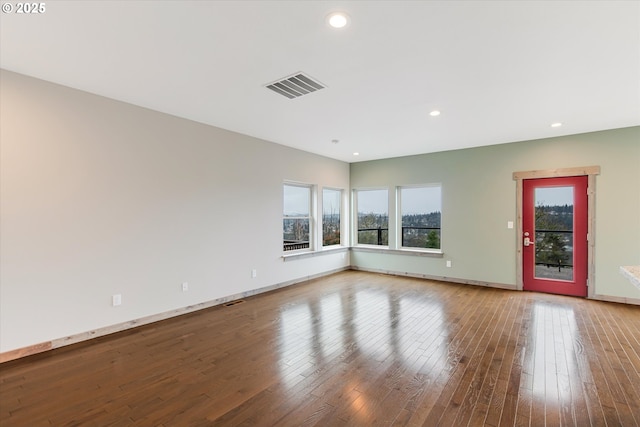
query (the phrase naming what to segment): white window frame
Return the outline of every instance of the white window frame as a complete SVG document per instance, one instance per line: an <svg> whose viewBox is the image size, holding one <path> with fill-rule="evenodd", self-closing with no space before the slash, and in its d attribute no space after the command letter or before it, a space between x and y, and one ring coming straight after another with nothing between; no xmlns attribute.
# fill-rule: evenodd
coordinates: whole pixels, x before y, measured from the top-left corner
<svg viewBox="0 0 640 427"><path fill-rule="evenodd" d="M352 219L353 227L352 238L353 246L362 247L384 249L389 249L392 242L392 229L393 219L391 213L390 205L391 201L390 196L390 192L388 187L375 187L371 188L361 188L353 189L352 194L352 209L353 215ZM358 230L359 226L358 215L358 193L368 191L387 191L387 214L388 222L387 231L388 235L387 240L387 245L383 245L360 243L358 237Z"/></svg>
<svg viewBox="0 0 640 427"><path fill-rule="evenodd" d="M282 209L282 221L281 225L282 235L283 253L288 255L292 254L296 254L314 251L316 238L315 215L315 192L315 186L311 184L289 181L285 181L282 186L282 194L283 198ZM286 219L290 220L293 219L303 219L308 220L309 224L308 240L308 247L306 248L288 250L284 250L284 233L283 224ZM309 190L309 216L298 216L294 217L290 216L285 216L284 209L284 194L285 186L305 188Z"/></svg>

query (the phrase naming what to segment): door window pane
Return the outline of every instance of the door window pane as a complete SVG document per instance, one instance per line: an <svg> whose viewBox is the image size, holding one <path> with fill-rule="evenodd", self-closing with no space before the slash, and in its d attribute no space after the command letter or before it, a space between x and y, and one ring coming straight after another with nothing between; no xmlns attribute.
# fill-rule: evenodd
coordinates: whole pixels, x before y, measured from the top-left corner
<svg viewBox="0 0 640 427"><path fill-rule="evenodd" d="M388 192L385 188L380 190L359 190L356 192L357 218L357 244L363 244L388 246Z"/></svg>
<svg viewBox="0 0 640 427"><path fill-rule="evenodd" d="M573 232L574 200L573 187L544 187L535 189L535 278L573 281Z"/></svg>

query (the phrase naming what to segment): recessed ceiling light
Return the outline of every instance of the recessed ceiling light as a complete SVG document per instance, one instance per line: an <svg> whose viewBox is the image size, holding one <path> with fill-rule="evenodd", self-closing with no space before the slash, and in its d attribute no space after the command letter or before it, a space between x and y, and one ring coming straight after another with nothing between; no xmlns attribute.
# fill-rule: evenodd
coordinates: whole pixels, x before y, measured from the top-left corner
<svg viewBox="0 0 640 427"><path fill-rule="evenodd" d="M349 15L344 12L333 12L327 16L326 23L333 28L339 29L345 27L349 24L350 20Z"/></svg>
<svg viewBox="0 0 640 427"><path fill-rule="evenodd" d="M360 153L358 152L354 152L353 155L355 156L359 156Z"/></svg>
<svg viewBox="0 0 640 427"><path fill-rule="evenodd" d="M563 126L562 125L562 123L560 122L556 122L554 123L553 124L552 122L551 127L555 128Z"/></svg>
<svg viewBox="0 0 640 427"><path fill-rule="evenodd" d="M438 116L442 113L440 111L436 110L430 112L430 115L434 117Z"/></svg>

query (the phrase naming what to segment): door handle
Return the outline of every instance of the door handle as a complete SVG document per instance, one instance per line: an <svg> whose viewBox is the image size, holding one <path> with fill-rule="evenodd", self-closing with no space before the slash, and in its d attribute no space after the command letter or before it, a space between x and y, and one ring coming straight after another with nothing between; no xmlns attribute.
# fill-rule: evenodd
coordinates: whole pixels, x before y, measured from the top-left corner
<svg viewBox="0 0 640 427"><path fill-rule="evenodd" d="M523 246L526 247L533 245L534 245L534 242L530 240L529 234L530 233L526 232L524 234L525 238L524 236Z"/></svg>

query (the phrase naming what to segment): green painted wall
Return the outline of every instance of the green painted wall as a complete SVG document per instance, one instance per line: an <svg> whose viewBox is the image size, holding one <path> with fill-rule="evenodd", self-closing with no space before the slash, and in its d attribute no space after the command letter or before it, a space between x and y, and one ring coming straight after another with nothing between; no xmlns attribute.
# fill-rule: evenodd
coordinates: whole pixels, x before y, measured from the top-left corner
<svg viewBox="0 0 640 427"><path fill-rule="evenodd" d="M530 141L351 164L351 189L367 187L388 187L392 195L396 186L427 183L441 183L443 191L442 247L444 258L430 258L354 251L351 262L356 267L405 273L450 277L463 280L474 280L509 285L516 284L516 230L507 228L507 221L516 221L516 183L512 178L512 172L599 165L602 173L596 178L596 294L622 298L640 298L640 291L619 273L620 265L640 265L640 127L621 129ZM452 260L452 268L445 267L445 260Z"/></svg>

